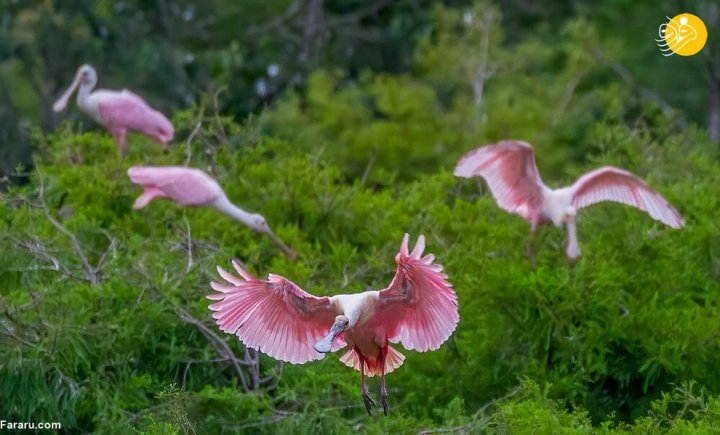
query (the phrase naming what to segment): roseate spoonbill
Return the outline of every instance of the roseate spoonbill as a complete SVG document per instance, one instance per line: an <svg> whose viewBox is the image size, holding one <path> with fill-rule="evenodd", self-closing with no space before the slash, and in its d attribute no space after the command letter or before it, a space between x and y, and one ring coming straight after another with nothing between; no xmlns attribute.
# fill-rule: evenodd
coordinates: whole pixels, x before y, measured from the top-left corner
<svg viewBox="0 0 720 435"><path fill-rule="evenodd" d="M381 379L381 402L386 416L388 408L385 375L402 366L405 357L387 343L402 343L406 348L422 352L436 349L450 337L459 320L457 297L440 264L434 264L433 254L422 256L425 246L425 238L421 234L412 252L408 250L409 235L405 234L395 260L397 264L396 274L385 290L323 297L313 296L282 276L271 274L266 281L255 278L237 262L232 263L240 276L235 276L218 267L219 275L230 284L210 283L217 292L206 297L218 301L209 306L221 330L238 336L245 345L263 352L277 359L296 364L322 359L324 354L347 346L350 350L339 360L361 373L361 392L368 415L375 404L369 395L364 377L380 375Z"/></svg>
<svg viewBox="0 0 720 435"><path fill-rule="evenodd" d="M126 155L127 151L126 135L128 130L140 132L166 146L174 134L174 128L168 119L161 113L153 109L140 97L129 90L113 91L100 89L91 93L97 82L97 75L95 70L90 64L84 64L78 70L74 80L68 89L53 105L53 111L59 112L65 109L72 94L77 90L77 104L80 109L109 130L119 145L122 157Z"/></svg>
<svg viewBox="0 0 720 435"><path fill-rule="evenodd" d="M485 179L499 207L509 212L517 214L529 221L531 225L531 238L528 244L528 254L532 258L531 244L539 224L553 224L558 227L566 223L568 232L567 256L572 261L581 256L576 233L576 214L579 209L604 201L611 201L632 206L646 212L653 218L675 229L684 227L684 220L673 206L643 180L630 172L610 166L601 167L582 176L571 186L557 189L548 188L540 178L531 145L521 141L503 141L481 147L466 154L458 163L454 172L455 176L468 178L480 176Z"/></svg>
<svg viewBox="0 0 720 435"><path fill-rule="evenodd" d="M272 231L263 216L247 212L233 204L216 181L204 172L198 169L174 166L155 167L143 166L135 166L128 169L128 175L133 183L143 186L145 191L134 201L133 209L139 209L144 207L155 198L168 198L183 206L208 206L213 207L258 232L269 236L288 258L293 260L297 257L296 253L282 242Z"/></svg>

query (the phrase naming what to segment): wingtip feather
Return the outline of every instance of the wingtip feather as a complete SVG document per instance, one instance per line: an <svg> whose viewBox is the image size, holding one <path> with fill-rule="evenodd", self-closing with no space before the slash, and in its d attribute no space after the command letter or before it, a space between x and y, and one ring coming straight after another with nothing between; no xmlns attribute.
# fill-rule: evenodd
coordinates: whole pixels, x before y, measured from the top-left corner
<svg viewBox="0 0 720 435"><path fill-rule="evenodd" d="M421 259L420 258L426 246L425 241L425 236L421 234L419 236L417 240L414 248L410 255L412 257L417 259Z"/></svg>
<svg viewBox="0 0 720 435"><path fill-rule="evenodd" d="M247 280L250 280L254 278L252 274L244 268L244 266L237 260L232 258L231 263L235 269L241 276Z"/></svg>
<svg viewBox="0 0 720 435"><path fill-rule="evenodd" d="M409 235L408 233L404 233L400 248L400 254L404 256L410 255L409 254L408 244L409 242Z"/></svg>

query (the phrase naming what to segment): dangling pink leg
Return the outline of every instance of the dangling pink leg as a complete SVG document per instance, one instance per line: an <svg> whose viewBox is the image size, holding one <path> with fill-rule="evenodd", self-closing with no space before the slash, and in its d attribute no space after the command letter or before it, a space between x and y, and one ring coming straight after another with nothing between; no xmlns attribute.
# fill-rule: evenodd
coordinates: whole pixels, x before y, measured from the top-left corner
<svg viewBox="0 0 720 435"><path fill-rule="evenodd" d="M366 383L365 374L365 369L366 363L365 359L357 349L356 351L360 359L361 373L361 388L363 400L365 407L367 411L370 416L372 415L371 411L371 407L376 405L370 396Z"/></svg>
<svg viewBox="0 0 720 435"><path fill-rule="evenodd" d="M388 415L388 410L386 382L385 367L385 361L387 353L387 344L386 347L381 351L379 364L381 369L381 387L380 391L381 401L385 417Z"/></svg>
<svg viewBox="0 0 720 435"><path fill-rule="evenodd" d="M571 264L575 262L580 255L580 249L578 244L575 216L569 216L566 223L568 232L568 243L566 253Z"/></svg>
<svg viewBox="0 0 720 435"><path fill-rule="evenodd" d="M128 149L126 140L127 130L123 128L111 128L111 133L115 139L119 146L120 153L122 159L127 155Z"/></svg>

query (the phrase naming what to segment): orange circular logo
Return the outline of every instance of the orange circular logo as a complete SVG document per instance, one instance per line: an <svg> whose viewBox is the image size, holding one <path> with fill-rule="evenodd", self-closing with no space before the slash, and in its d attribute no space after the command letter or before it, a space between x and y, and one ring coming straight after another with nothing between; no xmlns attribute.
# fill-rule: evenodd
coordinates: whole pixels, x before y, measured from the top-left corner
<svg viewBox="0 0 720 435"><path fill-rule="evenodd" d="M688 13L682 13L672 18L668 18L667 22L660 25L656 41L664 57L676 54L683 56L690 56L696 54L702 50L706 43L707 39L707 30L705 25L701 19L695 15Z"/></svg>

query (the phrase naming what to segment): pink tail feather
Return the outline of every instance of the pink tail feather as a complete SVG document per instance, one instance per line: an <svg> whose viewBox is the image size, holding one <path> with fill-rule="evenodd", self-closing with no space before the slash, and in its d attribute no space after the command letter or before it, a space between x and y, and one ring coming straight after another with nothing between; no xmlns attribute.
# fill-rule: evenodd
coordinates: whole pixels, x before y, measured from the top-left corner
<svg viewBox="0 0 720 435"><path fill-rule="evenodd" d="M385 362L385 372L386 374L390 373L401 366L404 362L405 356L390 346L388 346ZM352 368L358 371L361 371L359 356L355 349L351 349L341 357L340 361ZM378 360L373 359L373 360L366 359L366 364L365 373L368 377L381 376L381 368Z"/></svg>

